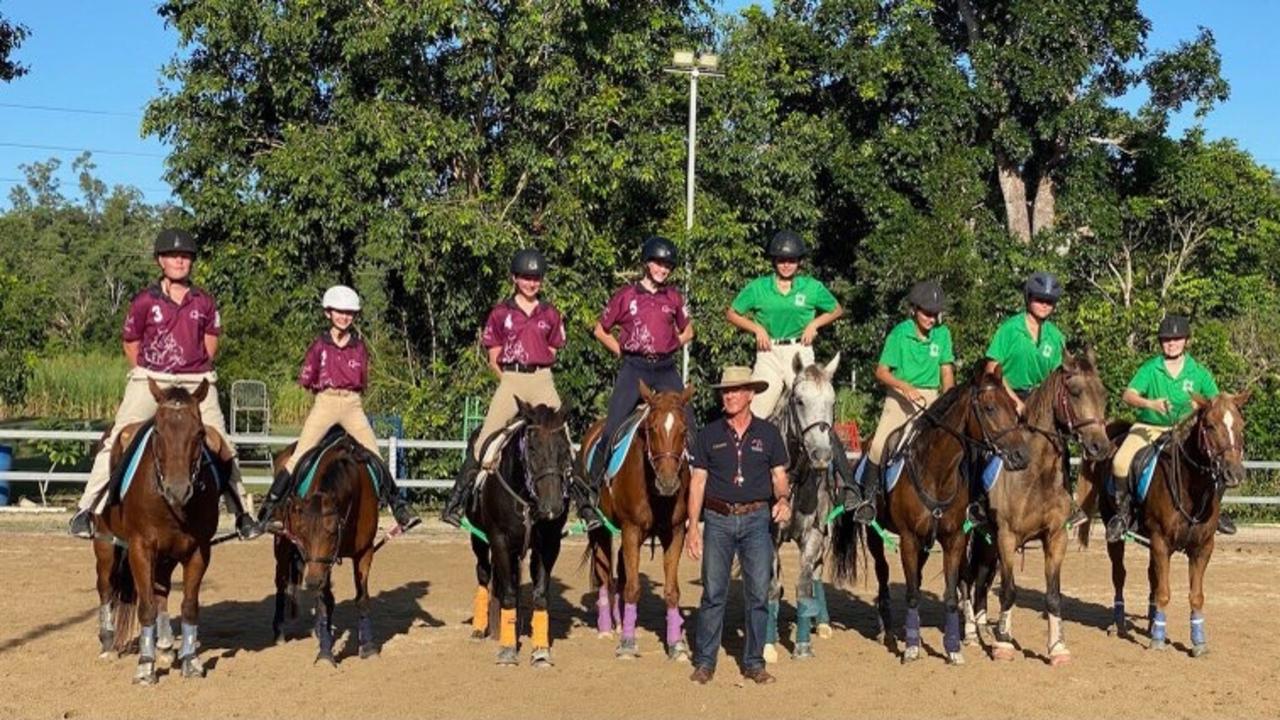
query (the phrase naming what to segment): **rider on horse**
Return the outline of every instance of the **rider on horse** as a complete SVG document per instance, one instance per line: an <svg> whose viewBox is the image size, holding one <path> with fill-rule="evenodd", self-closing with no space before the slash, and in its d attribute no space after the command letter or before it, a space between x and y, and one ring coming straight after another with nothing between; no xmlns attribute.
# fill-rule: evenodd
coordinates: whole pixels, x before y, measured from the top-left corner
<svg viewBox="0 0 1280 720"><path fill-rule="evenodd" d="M890 458L905 439L907 426L944 393L954 387L954 354L950 328L939 323L946 299L942 288L933 281L921 281L912 286L907 299L912 308L912 316L898 323L888 334L875 371L875 377L886 389L885 402L864 462L865 468L861 480L863 487L877 488L886 459L886 449L895 433L899 436L888 454Z"/></svg>
<svg viewBox="0 0 1280 720"><path fill-rule="evenodd" d="M794 358L799 357L805 367L814 363L813 343L819 331L843 316L844 310L829 290L816 278L799 272L802 260L809 252L802 238L791 230L782 230L775 234L767 248L775 272L757 278L742 289L726 311L726 316L731 324L755 336L757 353L752 376L768 384L768 388L756 394L751 404L751 412L760 418L769 419L784 391L795 379ZM844 507L851 511L865 504L864 494L854 481L854 474L842 442L833 430L831 437L835 470L842 480Z"/></svg>
<svg viewBox="0 0 1280 720"><path fill-rule="evenodd" d="M665 237L651 236L643 244L641 258L645 273L640 281L623 286L612 295L592 332L597 340L622 361L611 395L598 451L589 459L589 496L579 499L579 515L591 529L601 524L594 503L608 466L608 454L616 433L640 400L640 383L642 379L653 391L683 391L684 385L676 365L675 352L692 340L694 332L685 298L679 289L666 283L677 262L677 248ZM688 435L690 442L696 427L691 412L686 407ZM619 330L616 338L612 333L615 327Z"/></svg>
<svg viewBox="0 0 1280 720"><path fill-rule="evenodd" d="M218 432L223 454L230 458L230 475L224 495L235 512L237 531L242 539L251 539L261 533L246 510L248 505L233 444L226 436L225 421L218 402L213 361L221 332L220 319L213 296L191 283L191 274L198 251L194 237L181 229L162 229L155 238L154 257L163 274L159 280L134 296L126 316L122 335L124 352L131 366L125 390L111 429L95 457L88 482L78 504L80 509L70 520L70 533L81 538L91 538L90 515L103 512L110 496L107 491L111 476L110 459L117 438L127 426L147 421L155 415L158 406L147 382L152 379L161 387L181 386L191 391L207 380L209 389L199 408L203 423Z"/></svg>
<svg viewBox="0 0 1280 720"><path fill-rule="evenodd" d="M376 436L363 408L362 395L368 384L369 356L365 342L352 326L361 309L360 296L351 288L341 284L328 288L322 297L322 307L331 327L315 339L308 349L298 379L299 386L315 394L314 403L304 422L294 449L284 468L278 471L259 511L259 523L265 527L275 509L294 487L294 473L301 459L322 441L331 427L339 425L367 450L381 468L377 484L381 500L390 506L397 523L404 529L416 519L395 486L394 479L381 463Z"/></svg>
<svg viewBox="0 0 1280 720"><path fill-rule="evenodd" d="M1189 320L1185 317L1169 315L1161 321L1157 333L1162 353L1150 358L1139 367L1121 397L1124 403L1139 410L1137 421L1132 425L1112 460L1113 495L1117 512L1107 523L1107 542L1120 542L1132 525L1130 497L1135 457L1193 412L1192 393L1210 400L1220 393L1211 372L1186 352L1190 334ZM1237 529L1227 516L1219 513L1218 532L1233 534Z"/></svg>
<svg viewBox="0 0 1280 720"><path fill-rule="evenodd" d="M1024 285L1025 311L1008 318L1001 323L989 344L986 353L989 369L998 366L1002 369L1006 387L1014 399L1020 415L1025 411L1025 399L1062 364L1066 340L1060 329L1049 319L1062 295L1063 287L1057 277L1048 272L1038 271L1030 275ZM973 473L975 498L970 507L971 520L978 525L987 524L986 492L977 478L978 473ZM1086 521L1088 516L1078 507L1074 507L1067 523L1073 528ZM1069 459L1064 452L1064 480L1070 487Z"/></svg>
<svg viewBox="0 0 1280 720"><path fill-rule="evenodd" d="M529 248L518 251L511 261L510 272L514 288L513 294L495 305L490 312L482 336L482 344L487 348L488 366L500 379L490 403L484 421L458 475L442 514L444 523L459 527L470 500L482 459L481 455L489 438L503 429L517 414L517 398L531 405L543 404L558 410L561 405L551 370L558 352L566 343L566 333L561 314L552 303L538 298L547 269L547 262L538 250Z"/></svg>

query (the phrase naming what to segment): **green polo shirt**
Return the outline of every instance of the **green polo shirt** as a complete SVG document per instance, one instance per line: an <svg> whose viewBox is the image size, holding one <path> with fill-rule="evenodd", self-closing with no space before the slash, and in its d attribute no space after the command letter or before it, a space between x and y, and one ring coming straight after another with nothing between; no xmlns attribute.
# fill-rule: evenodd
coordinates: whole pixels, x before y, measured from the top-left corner
<svg viewBox="0 0 1280 720"><path fill-rule="evenodd" d="M941 365L955 363L950 329L944 325L935 325L925 338L920 337L913 319L907 319L896 325L890 332L877 362L891 369L892 375L916 388L937 389L941 386Z"/></svg>
<svg viewBox="0 0 1280 720"><path fill-rule="evenodd" d="M1188 354L1184 358L1183 366L1178 377L1171 376L1166 367L1163 356L1159 355L1151 358L1139 367L1128 386L1144 398L1150 400L1165 399L1170 402L1171 410L1167 414L1144 408L1139 411L1138 421L1147 424L1167 427L1172 426L1192 413L1193 409L1192 392L1211 399L1220 393L1211 372L1202 366Z"/></svg>
<svg viewBox="0 0 1280 720"><path fill-rule="evenodd" d="M1038 343L1031 335L1026 326L1027 314L1023 312L1010 317L999 326L986 351L986 357L999 363L1009 385L1016 391L1023 391L1035 388L1043 382L1051 372L1061 365L1065 340L1064 336L1054 323L1047 320L1042 323Z"/></svg>
<svg viewBox="0 0 1280 720"><path fill-rule="evenodd" d="M825 313L835 309L839 303L820 281L808 275L796 275L792 281L790 292L783 294L778 289L773 274L754 279L737 295L731 306L734 311L750 318L764 327L771 339L784 340L801 336L805 328L819 312Z"/></svg>

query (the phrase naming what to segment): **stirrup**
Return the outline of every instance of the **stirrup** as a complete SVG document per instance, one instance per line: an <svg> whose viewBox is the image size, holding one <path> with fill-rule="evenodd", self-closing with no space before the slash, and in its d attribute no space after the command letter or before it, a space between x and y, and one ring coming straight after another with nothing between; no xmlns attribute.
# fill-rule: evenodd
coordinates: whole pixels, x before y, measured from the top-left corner
<svg viewBox="0 0 1280 720"><path fill-rule="evenodd" d="M580 520L584 523L587 532L598 529L604 526L603 520L597 507L593 504L579 506L578 512Z"/></svg>

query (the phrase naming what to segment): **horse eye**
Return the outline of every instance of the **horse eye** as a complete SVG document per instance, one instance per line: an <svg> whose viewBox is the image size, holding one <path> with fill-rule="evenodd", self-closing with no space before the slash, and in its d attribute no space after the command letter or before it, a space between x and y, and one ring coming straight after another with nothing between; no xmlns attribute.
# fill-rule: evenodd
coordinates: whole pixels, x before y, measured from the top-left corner
<svg viewBox="0 0 1280 720"><path fill-rule="evenodd" d="M1072 397L1079 397L1082 395L1082 391L1078 388L1072 388L1068 391Z"/></svg>

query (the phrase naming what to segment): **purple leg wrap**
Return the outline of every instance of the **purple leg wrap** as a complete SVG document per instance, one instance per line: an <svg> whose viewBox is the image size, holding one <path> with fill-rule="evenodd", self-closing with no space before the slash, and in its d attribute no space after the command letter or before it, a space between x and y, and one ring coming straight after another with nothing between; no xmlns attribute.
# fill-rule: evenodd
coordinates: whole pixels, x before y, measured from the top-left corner
<svg viewBox="0 0 1280 720"><path fill-rule="evenodd" d="M637 605L633 603L625 603L623 609L623 614L621 635L623 639L630 640L635 638L636 625L637 621Z"/></svg>
<svg viewBox="0 0 1280 720"><path fill-rule="evenodd" d="M683 637L683 618L678 608L668 608L666 620L666 638L668 647L673 647L679 643Z"/></svg>
<svg viewBox="0 0 1280 720"><path fill-rule="evenodd" d="M612 618L612 611L610 606L608 589L605 587L601 587L598 592L597 609L597 628L599 633L607 633L611 632L613 627Z"/></svg>
<svg viewBox="0 0 1280 720"><path fill-rule="evenodd" d="M944 648L949 653L961 652L961 640L959 612L953 610L946 613L944 636Z"/></svg>
<svg viewBox="0 0 1280 720"><path fill-rule="evenodd" d="M905 628L906 640L908 646L919 646L921 642L920 621L918 609L914 608L908 608Z"/></svg>

